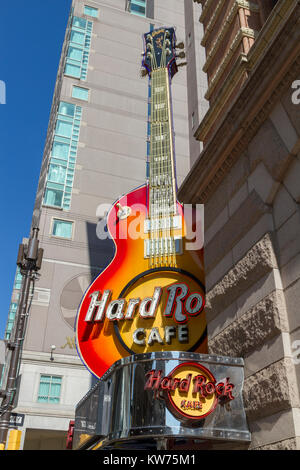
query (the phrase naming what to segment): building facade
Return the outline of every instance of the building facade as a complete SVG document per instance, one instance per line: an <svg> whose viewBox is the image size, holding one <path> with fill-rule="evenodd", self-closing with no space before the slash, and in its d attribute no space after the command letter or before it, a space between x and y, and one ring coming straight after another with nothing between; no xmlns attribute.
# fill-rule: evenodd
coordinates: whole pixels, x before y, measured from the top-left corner
<svg viewBox="0 0 300 470"><path fill-rule="evenodd" d="M252 439L250 449L300 449L300 347L299 287L300 277L300 185L300 102L299 98L300 58L299 26L300 6L298 1L290 0L267 1L217 0L198 0L200 20L204 26L203 44L206 49L206 61L204 68L208 75L208 88L205 96L210 102L209 110L195 132L195 137L205 145L179 191L179 199L187 203L205 203L205 238L206 308L208 327L209 349L212 353L243 357L245 364L244 402Z"/></svg>
<svg viewBox="0 0 300 470"><path fill-rule="evenodd" d="M198 21L198 7L190 0L73 0L66 30L53 98L33 217L33 226L39 226L40 245L44 250L43 265L32 295L30 312L24 344L20 372L21 379L17 407L14 411L25 415L22 437L22 449L64 449L69 422L73 418L75 405L90 388L92 379L77 355L74 333L74 323L79 303L90 282L113 258L113 243L109 240L100 240L97 234L97 225L113 202L121 195L144 183L146 177L148 98L148 80L140 77L141 57L143 50L142 35L152 29L162 26L175 26L178 40L185 40L188 65L174 77L172 90L177 174L177 180L180 185L201 150L201 143L194 139L193 134L206 110L204 95L206 90L206 77L202 69L204 62L204 51L201 45L202 26ZM17 271L5 339L13 338L13 323L20 287L20 275Z"/></svg>

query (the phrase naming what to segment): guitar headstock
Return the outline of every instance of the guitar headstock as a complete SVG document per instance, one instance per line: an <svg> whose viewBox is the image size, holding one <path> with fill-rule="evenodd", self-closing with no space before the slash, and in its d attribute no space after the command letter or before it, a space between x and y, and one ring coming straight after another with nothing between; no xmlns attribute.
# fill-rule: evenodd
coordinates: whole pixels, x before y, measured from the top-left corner
<svg viewBox="0 0 300 470"><path fill-rule="evenodd" d="M162 68L168 68L172 78L178 70L178 65L176 62L176 57L185 57L184 51L177 55L176 52L176 48L182 48L184 47L183 43L176 44L175 28L161 28L152 31L144 35L144 42L145 48L143 56L143 66L145 69L143 75L147 74L150 76L153 71Z"/></svg>

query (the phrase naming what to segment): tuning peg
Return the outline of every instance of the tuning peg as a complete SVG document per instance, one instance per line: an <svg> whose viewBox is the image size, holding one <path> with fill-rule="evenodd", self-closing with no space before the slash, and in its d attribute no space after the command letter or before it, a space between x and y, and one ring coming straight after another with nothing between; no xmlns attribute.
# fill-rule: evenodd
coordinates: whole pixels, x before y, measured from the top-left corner
<svg viewBox="0 0 300 470"><path fill-rule="evenodd" d="M176 55L176 57L181 58L185 58L186 56L185 52L184 51L180 52L180 53Z"/></svg>
<svg viewBox="0 0 300 470"><path fill-rule="evenodd" d="M178 43L174 46L179 49L184 49L184 43L182 42Z"/></svg>
<svg viewBox="0 0 300 470"><path fill-rule="evenodd" d="M187 65L187 62L183 62L179 64L177 64L177 67L182 67Z"/></svg>

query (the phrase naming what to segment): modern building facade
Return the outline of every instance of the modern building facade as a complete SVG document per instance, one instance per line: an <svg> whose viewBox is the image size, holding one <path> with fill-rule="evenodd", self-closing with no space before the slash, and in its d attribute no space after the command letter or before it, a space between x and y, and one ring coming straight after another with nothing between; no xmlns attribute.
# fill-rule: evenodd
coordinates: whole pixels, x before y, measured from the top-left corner
<svg viewBox="0 0 300 470"><path fill-rule="evenodd" d="M208 326L209 349L212 353L243 357L245 362L244 402L252 439L250 449L300 449L300 341L299 291L300 273L300 213L299 209L300 149L300 102L299 98L300 58L299 2L292 0L264 1L224 0L198 0L200 21L205 25L202 43L206 49L206 60L204 68L208 75L208 87L206 97L210 103L209 110L195 132L195 137L205 145L179 191L179 199L187 203L203 203L205 207L205 238L206 310Z"/></svg>
<svg viewBox="0 0 300 470"><path fill-rule="evenodd" d="M188 65L174 77L172 86L177 176L179 186L201 150L201 144L192 137L206 110L204 95L206 90L206 76L202 69L204 62L204 50L201 45L202 26L198 21L198 6L186 0L73 0L61 56L54 93L33 218L33 226L39 225L40 246L44 249L43 265L32 296L20 371L21 378L18 402L16 412L25 415L22 437L22 449L64 449L69 422L73 418L75 405L90 388L92 379L77 355L74 336L74 321L81 298L91 281L109 262L114 254L110 240L100 240L97 235L97 225L113 202L121 195L142 184L146 177L148 98L148 80L139 76L143 49L142 35L149 30L163 26L175 26L178 40L185 41ZM16 311L21 278L17 271L5 339L13 338L13 320Z"/></svg>

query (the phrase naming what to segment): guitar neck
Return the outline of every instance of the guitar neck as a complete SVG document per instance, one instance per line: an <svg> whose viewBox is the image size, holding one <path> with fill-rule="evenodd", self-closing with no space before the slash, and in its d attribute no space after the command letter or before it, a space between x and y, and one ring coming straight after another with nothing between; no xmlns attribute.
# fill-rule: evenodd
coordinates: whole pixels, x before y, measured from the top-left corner
<svg viewBox="0 0 300 470"><path fill-rule="evenodd" d="M149 181L150 203L150 217L165 217L176 213L176 186L172 121L171 106L170 83L168 68L160 68L153 71L151 75L151 109L150 124L151 128L150 141L150 153L149 164L150 168Z"/></svg>

